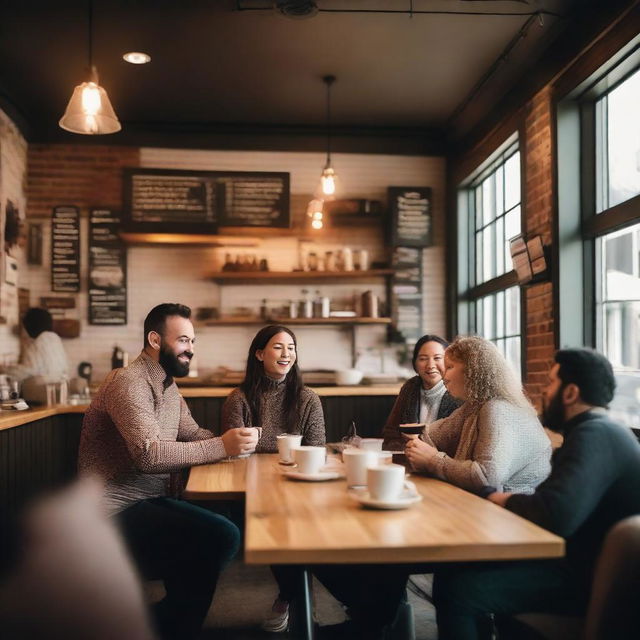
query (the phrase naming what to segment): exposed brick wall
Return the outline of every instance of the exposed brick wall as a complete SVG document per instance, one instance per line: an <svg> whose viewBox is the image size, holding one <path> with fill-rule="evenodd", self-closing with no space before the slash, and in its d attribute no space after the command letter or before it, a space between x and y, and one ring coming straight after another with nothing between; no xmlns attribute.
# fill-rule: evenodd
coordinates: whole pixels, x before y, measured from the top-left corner
<svg viewBox="0 0 640 640"><path fill-rule="evenodd" d="M29 145L28 156L27 197L27 217L49 217L54 206L64 204L73 204L80 207L81 216L85 216L90 208L95 206L121 208L122 204L122 167L139 167L139 149L130 147L70 145Z"/></svg>
<svg viewBox="0 0 640 640"><path fill-rule="evenodd" d="M526 222L524 230L528 238L539 233L547 247L552 241L554 176L553 171L552 102L551 90L545 87L527 105L524 126L524 164L525 168L524 201ZM553 286L549 281L527 287L525 291L526 317L525 388L534 402L539 405L541 390L547 378L547 372L552 362L555 344L554 334L555 328L553 302Z"/></svg>

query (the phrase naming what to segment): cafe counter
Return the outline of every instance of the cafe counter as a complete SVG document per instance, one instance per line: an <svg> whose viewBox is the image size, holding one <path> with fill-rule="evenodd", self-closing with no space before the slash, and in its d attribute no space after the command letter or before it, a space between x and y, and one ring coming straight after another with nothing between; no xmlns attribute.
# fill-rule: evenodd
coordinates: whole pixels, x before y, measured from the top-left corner
<svg viewBox="0 0 640 640"><path fill-rule="evenodd" d="M30 498L75 476L78 446L83 415L87 405L56 405L48 407L38 407L23 411L0 411L0 511L15 512ZM326 423L327 441L339 441L355 421L358 434L367 437L379 436L400 388L400 384L380 386L317 387L313 390L320 396ZM181 391L195 419L201 426L219 434L221 429L221 408L232 387L182 387Z"/></svg>

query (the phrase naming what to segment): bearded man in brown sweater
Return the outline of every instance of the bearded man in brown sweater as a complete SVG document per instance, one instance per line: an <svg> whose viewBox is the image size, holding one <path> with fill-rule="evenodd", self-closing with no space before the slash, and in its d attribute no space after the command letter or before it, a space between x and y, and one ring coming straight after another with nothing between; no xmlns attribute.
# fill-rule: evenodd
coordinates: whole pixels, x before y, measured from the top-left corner
<svg viewBox="0 0 640 640"><path fill-rule="evenodd" d="M162 638L196 638L209 608L220 572L238 550L240 535L236 526L223 516L178 499L179 472L193 465L210 463L256 449L257 431L250 429L232 429L219 438L195 422L173 379L187 375L194 350L195 337L189 308L180 304L164 303L151 310L144 322L144 347L139 357L127 367L113 370L106 378L85 414L79 452L79 471L98 474L106 482L105 503L118 522L134 559L145 578L164 580L166 597L154 606L154 617Z"/></svg>

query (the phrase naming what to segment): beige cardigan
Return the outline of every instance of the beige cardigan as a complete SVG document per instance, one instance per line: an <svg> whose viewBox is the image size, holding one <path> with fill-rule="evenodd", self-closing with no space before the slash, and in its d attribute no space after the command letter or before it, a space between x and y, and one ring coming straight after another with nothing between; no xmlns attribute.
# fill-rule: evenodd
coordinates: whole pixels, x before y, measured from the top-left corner
<svg viewBox="0 0 640 640"><path fill-rule="evenodd" d="M440 453L432 458L423 469L446 481L471 491L478 491L487 485L502 491L530 494L550 473L551 444L534 412L500 399L492 399L481 405L466 402L448 417L435 422L424 428L428 435L420 436L426 441L431 440Z"/></svg>

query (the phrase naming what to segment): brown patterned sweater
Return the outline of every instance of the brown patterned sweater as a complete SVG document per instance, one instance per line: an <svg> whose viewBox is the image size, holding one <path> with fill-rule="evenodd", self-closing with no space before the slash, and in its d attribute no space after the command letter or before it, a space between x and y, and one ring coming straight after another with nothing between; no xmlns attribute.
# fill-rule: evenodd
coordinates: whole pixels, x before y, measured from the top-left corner
<svg viewBox="0 0 640 640"><path fill-rule="evenodd" d="M94 472L105 480L107 506L111 512L116 512L139 500L167 495L169 474L193 465L216 462L226 456L223 441L209 431L200 428L193 418L174 381L159 364L144 352L126 368L115 369L106 378L85 414L81 435L79 453L79 471Z"/></svg>
<svg viewBox="0 0 640 640"><path fill-rule="evenodd" d="M243 391L239 388L234 390L225 401L222 411L222 430L243 426L261 426L263 430L262 435L257 445L256 452L263 453L272 453L277 452L277 435L287 432L285 423L284 400L286 388L284 381L277 381L269 380L269 387L264 395L262 405L262 417L261 424L252 424L251 409ZM324 445L326 440L324 419L322 407L319 397L311 389L304 387L301 392L300 403L300 417L298 427L292 432L302 434L302 445Z"/></svg>

